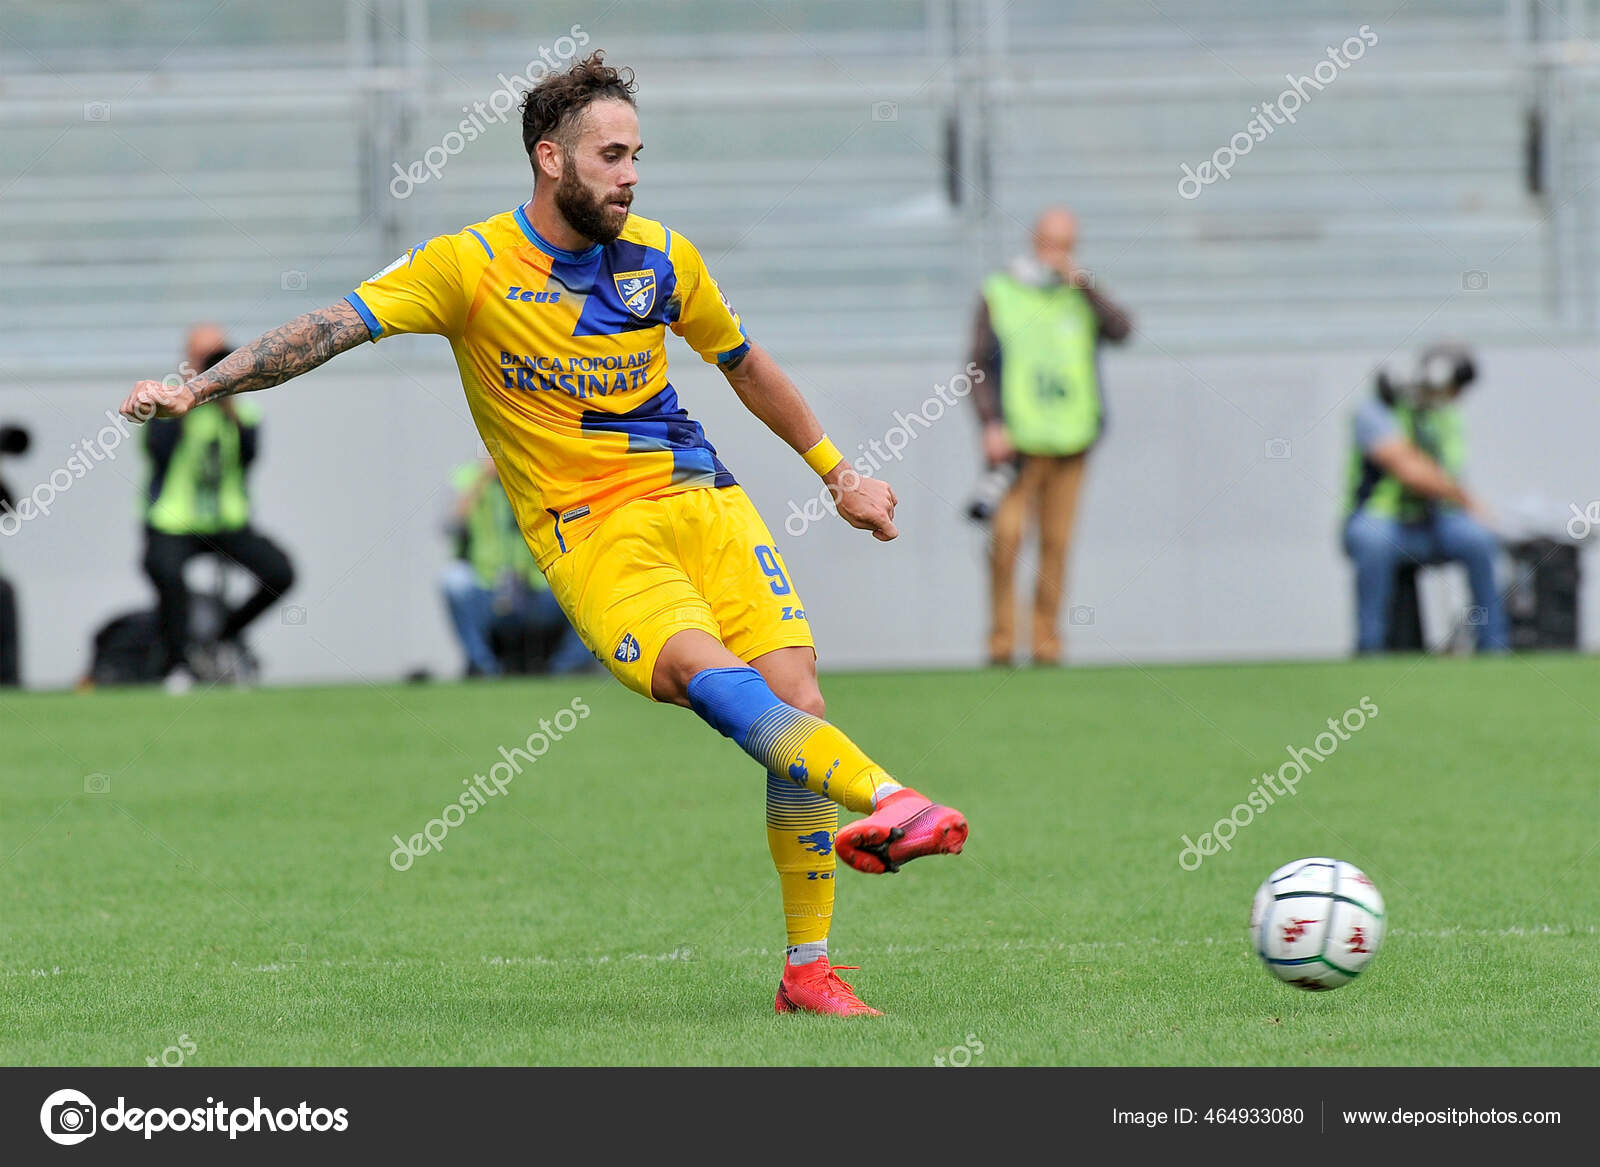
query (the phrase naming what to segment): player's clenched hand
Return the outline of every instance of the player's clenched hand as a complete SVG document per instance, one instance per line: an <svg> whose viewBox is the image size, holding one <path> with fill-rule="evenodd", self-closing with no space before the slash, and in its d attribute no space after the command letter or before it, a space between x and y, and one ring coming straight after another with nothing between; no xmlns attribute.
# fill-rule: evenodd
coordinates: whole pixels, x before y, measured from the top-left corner
<svg viewBox="0 0 1600 1167"><path fill-rule="evenodd" d="M140 424L155 418L174 418L182 416L195 405L194 395L185 385L170 386L161 381L147 380L136 383L120 408L121 415Z"/></svg>
<svg viewBox="0 0 1600 1167"><path fill-rule="evenodd" d="M888 541L897 537L898 531L892 520L898 500L888 483L861 475L843 462L840 467L829 474L826 480L835 498L838 512L848 523L859 529L870 530L879 541Z"/></svg>

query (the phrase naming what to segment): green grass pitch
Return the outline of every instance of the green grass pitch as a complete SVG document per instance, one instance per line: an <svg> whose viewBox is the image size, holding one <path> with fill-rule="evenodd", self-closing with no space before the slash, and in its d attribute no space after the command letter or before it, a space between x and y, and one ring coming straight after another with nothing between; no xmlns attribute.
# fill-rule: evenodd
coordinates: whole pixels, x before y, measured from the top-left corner
<svg viewBox="0 0 1600 1167"><path fill-rule="evenodd" d="M893 877L839 871L832 955L883 1019L776 1017L771 1006L783 942L778 893L764 842L762 773L686 711L646 704L608 679L165 694L13 695L0 698L0 1062L8 1064L331 1064L932 1064L956 1047L975 1064L1594 1064L1600 1060L1600 789L1600 659L1523 657L1215 667L855 674L823 678L831 716L897 775L966 811L973 827L966 855L919 861ZM1307 994L1272 981L1248 946L1245 918L1257 883L1284 861L1324 853L1363 866L1387 897L1389 937L1366 975L1337 993ZM1381 711L1195 872L1179 868L1180 835L1198 837L1246 797L1253 779L1366 697ZM416 834L479 774L577 696L591 714L404 873L391 866L392 836Z"/></svg>

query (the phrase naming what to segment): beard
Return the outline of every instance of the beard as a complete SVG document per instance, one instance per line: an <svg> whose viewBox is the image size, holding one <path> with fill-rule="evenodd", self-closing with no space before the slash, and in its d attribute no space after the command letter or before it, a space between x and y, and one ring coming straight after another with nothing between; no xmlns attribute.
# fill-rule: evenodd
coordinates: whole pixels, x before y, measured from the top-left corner
<svg viewBox="0 0 1600 1167"><path fill-rule="evenodd" d="M628 214L627 210L618 211L606 204L613 197L610 192L600 196L593 195L577 177L576 168L570 161L556 187L555 196L556 206L571 227L580 234L596 243L607 244L617 239L625 224Z"/></svg>

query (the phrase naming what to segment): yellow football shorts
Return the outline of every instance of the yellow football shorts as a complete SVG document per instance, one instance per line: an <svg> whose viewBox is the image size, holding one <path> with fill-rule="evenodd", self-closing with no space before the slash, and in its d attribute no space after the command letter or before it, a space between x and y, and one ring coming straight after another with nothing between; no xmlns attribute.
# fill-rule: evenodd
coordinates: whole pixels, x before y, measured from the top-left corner
<svg viewBox="0 0 1600 1167"><path fill-rule="evenodd" d="M587 538L552 563L546 574L552 591L586 645L623 684L648 698L656 660L669 637L684 629L700 629L719 639L735 656L747 662L779 647L815 647L804 609L768 528L741 487L685 490L662 498L631 500L606 517Z"/></svg>

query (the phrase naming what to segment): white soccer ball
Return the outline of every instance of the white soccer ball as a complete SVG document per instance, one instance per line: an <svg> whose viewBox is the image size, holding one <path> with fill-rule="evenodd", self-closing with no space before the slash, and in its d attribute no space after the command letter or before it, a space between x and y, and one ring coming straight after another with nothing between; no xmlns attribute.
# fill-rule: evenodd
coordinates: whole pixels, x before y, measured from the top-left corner
<svg viewBox="0 0 1600 1167"><path fill-rule="evenodd" d="M1256 951L1273 975L1290 984L1310 991L1331 990L1349 983L1364 970L1381 945L1385 927L1384 900L1372 881L1361 870L1346 862L1328 858L1305 858L1285 865L1272 873L1256 893L1250 917L1251 935Z"/></svg>

